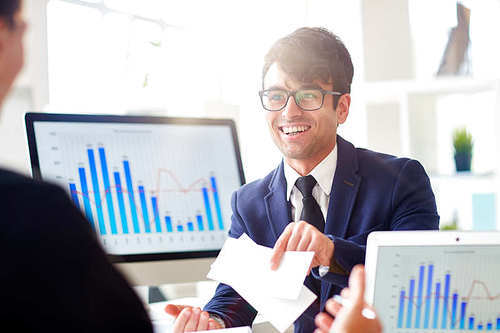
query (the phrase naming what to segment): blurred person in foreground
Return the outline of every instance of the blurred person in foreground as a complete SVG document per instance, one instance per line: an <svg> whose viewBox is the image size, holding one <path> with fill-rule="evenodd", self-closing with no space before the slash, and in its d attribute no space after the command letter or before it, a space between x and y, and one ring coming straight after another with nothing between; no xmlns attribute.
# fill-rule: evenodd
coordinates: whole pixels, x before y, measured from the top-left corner
<svg viewBox="0 0 500 333"><path fill-rule="evenodd" d="M123 277L110 263L89 223L82 214L73 204L65 191L57 186L37 181L0 168L0 248L1 258L0 281L2 288L2 304L0 314L2 326L17 332L152 332L152 326L142 303ZM21 12L22 0L0 0L0 106L4 100L23 65L23 39L27 26Z"/></svg>
<svg viewBox="0 0 500 333"><path fill-rule="evenodd" d="M326 302L325 308L328 313L322 312L316 316L315 321L317 328L314 333L326 333L330 332L341 333L382 333L382 326L378 318L367 318L362 313L363 309L368 309L375 313L375 310L364 301L365 285L365 272L363 266L357 264L353 269L349 278L349 287L342 290L341 295L346 305L342 305L332 298Z"/></svg>

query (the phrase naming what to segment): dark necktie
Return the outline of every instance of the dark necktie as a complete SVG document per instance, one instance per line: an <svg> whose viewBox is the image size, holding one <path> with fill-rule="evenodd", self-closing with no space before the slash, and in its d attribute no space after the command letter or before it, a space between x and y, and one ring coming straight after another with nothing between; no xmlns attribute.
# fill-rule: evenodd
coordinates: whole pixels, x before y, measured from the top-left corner
<svg viewBox="0 0 500 333"><path fill-rule="evenodd" d="M311 174L307 176L299 177L295 184L298 189L302 193L303 199L302 198L303 208L301 214L300 219L310 224L315 226L319 231L324 232L325 221L323 215L319 206L316 200L312 195L312 191L317 182Z"/></svg>

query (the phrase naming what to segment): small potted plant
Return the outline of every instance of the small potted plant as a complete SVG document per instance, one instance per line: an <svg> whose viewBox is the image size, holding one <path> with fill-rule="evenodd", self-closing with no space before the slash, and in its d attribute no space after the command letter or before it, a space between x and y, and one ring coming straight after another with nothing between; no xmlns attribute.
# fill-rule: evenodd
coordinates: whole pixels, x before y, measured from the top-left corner
<svg viewBox="0 0 500 333"><path fill-rule="evenodd" d="M472 152L473 146L473 142L471 134L464 128L458 128L454 130L453 135L454 156L456 168L456 172L466 171L470 171L471 169Z"/></svg>

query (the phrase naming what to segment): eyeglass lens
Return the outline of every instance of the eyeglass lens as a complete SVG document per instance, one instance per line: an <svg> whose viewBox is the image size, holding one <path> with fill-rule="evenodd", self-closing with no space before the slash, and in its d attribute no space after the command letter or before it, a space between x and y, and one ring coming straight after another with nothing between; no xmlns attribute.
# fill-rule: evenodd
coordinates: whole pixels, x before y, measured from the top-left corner
<svg viewBox="0 0 500 333"><path fill-rule="evenodd" d="M294 93L295 101L298 106L305 110L312 110L320 108L322 104L323 95L321 91L314 89L309 90L299 90ZM289 92L282 90L267 90L262 95L262 101L265 108L269 110L279 110L283 108L286 104L288 100Z"/></svg>

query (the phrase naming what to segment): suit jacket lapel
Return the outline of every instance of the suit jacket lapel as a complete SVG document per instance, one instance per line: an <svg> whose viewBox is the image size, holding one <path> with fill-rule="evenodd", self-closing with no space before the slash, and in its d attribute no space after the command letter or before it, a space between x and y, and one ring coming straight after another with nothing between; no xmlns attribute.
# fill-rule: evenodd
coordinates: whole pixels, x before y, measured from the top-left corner
<svg viewBox="0 0 500 333"><path fill-rule="evenodd" d="M270 224L270 226L277 240L285 228L291 222L291 214L290 205L288 202L286 195L286 180L284 174L283 160L276 170L269 184L269 193L264 198L266 211Z"/></svg>
<svg viewBox="0 0 500 333"><path fill-rule="evenodd" d="M357 174L358 164L354 146L337 135L337 146L338 152L337 165L332 188L325 227L325 234L330 234L339 237L345 237L347 230L349 221L361 180ZM290 205L286 196L286 180L284 174L283 160L275 171L269 185L269 192L264 198L266 211L271 228L277 240L291 220L291 214ZM323 307L332 285L326 282L322 282L321 299L322 308Z"/></svg>
<svg viewBox="0 0 500 333"><path fill-rule="evenodd" d="M354 146L337 135L337 146L338 152L337 165L331 192L325 228L325 234L330 234L339 237L345 237L349 221L361 180L360 176L357 175L358 163Z"/></svg>
<svg viewBox="0 0 500 333"><path fill-rule="evenodd" d="M357 175L358 163L354 146L337 135L337 144L338 154L336 170L332 187L325 228L325 234L328 234L343 238L346 236L347 229L352 211L361 181L361 177ZM323 307L330 292L331 284L324 282L322 284L321 303Z"/></svg>

